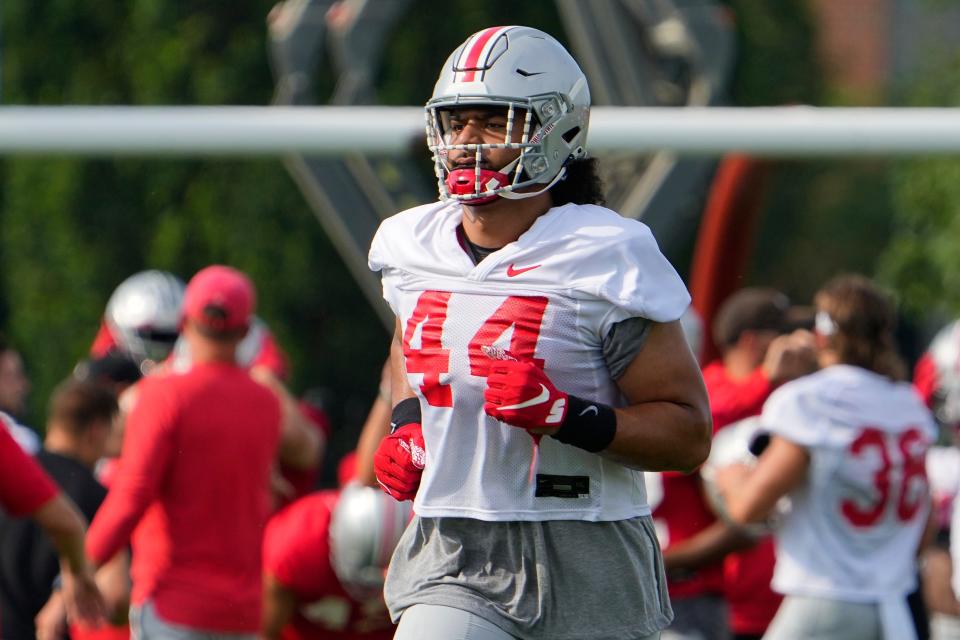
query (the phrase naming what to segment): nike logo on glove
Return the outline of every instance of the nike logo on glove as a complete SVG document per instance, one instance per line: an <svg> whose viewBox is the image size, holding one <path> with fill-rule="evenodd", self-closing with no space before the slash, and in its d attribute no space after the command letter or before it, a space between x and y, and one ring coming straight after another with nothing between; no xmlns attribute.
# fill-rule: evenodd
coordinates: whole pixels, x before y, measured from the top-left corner
<svg viewBox="0 0 960 640"><path fill-rule="evenodd" d="M549 400L550 394L546 386L541 383L540 386L541 390L540 394L530 399L514 405L500 406L496 408L500 411L503 411L521 409L541 404Z"/></svg>
<svg viewBox="0 0 960 640"><path fill-rule="evenodd" d="M515 277L524 273L540 267L541 265L537 264L529 267L515 268L512 262L508 267L506 272L508 277Z"/></svg>
<svg viewBox="0 0 960 640"><path fill-rule="evenodd" d="M581 417L586 415L591 412L595 416L599 414L598 407L591 405L583 410L579 415Z"/></svg>

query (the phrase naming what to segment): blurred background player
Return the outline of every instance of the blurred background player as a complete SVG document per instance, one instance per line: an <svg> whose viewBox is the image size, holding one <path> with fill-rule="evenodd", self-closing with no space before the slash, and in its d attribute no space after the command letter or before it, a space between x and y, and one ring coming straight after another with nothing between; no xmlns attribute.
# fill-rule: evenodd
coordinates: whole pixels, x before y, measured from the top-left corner
<svg viewBox="0 0 960 640"><path fill-rule="evenodd" d="M73 502L87 520L91 520L106 495L106 490L93 476L93 467L103 454L117 410L116 400L112 393L91 383L68 380L55 389L50 401L43 448L36 456L37 461ZM47 623L53 628L35 629L34 619L50 598L54 580L60 571L56 551L40 527L31 520L0 515L0 619L4 638L50 637L53 630L66 631L65 606L58 590L59 614L46 613ZM126 558L119 554L117 561L97 574L97 581L111 617L118 612L125 622L129 595Z"/></svg>
<svg viewBox="0 0 960 640"><path fill-rule="evenodd" d="M790 498L790 507L776 530L777 558L773 587L785 597L766 635L771 638L820 638L829 639L916 638L916 632L907 603L907 594L915 588L916 556L929 511L929 495L924 469L924 455L937 434L933 419L911 387L902 381L905 371L894 344L895 313L889 298L874 284L861 276L838 276L816 293L815 345L820 371L784 385L772 394L762 411L761 422L772 438L754 468L734 464L718 472L716 481L724 498L730 520L741 525L765 520L784 495Z"/></svg>
<svg viewBox="0 0 960 640"><path fill-rule="evenodd" d="M212 266L197 272L184 293L182 332L190 347L194 364L186 372L149 376L139 383L139 396L128 418L120 465L107 497L92 524L86 548L92 560L102 565L123 549L141 518L151 509L156 517L151 539L136 538L133 545L133 595L132 624L137 638L202 637L215 631L253 639L259 630L261 603L261 541L270 508L270 475L281 437L282 408L276 395L254 380L236 361L237 347L249 327L255 304L254 286L246 276L230 267Z"/></svg>
<svg viewBox="0 0 960 640"><path fill-rule="evenodd" d="M956 574L957 550L951 550L951 539L956 535L953 524L956 520L955 506L960 495L960 450L957 445L960 440L960 321L953 321L945 326L935 335L927 350L919 360L914 371L914 384L927 405L933 412L939 428L937 443L927 453L926 468L933 504L930 543L924 550L922 558L923 596L930 614L931 637L935 639L960 638L960 606L957 601Z"/></svg>
<svg viewBox="0 0 960 640"><path fill-rule="evenodd" d="M95 582L92 569L84 552L85 519L76 506L57 486L37 462L25 453L5 428L0 430L0 504L6 517L31 517L46 533L56 550L59 561L62 591L66 608L71 618L99 624L104 614L104 603ZM25 577L15 574L12 578L17 585Z"/></svg>
<svg viewBox="0 0 960 640"><path fill-rule="evenodd" d="M389 640L395 631L382 596L384 575L394 548L413 513L409 502L397 502L378 489L353 483L339 490L320 491L298 500L272 517L264 535L264 614L262 634L266 639L301 640Z"/></svg>
<svg viewBox="0 0 960 640"><path fill-rule="evenodd" d="M99 333L90 349L91 359L84 367L95 369L98 377L114 379L125 386L120 396L121 416L115 436L107 453L111 456L118 455L123 436L124 418L136 401L137 381L124 385L128 375L125 359L132 360L144 375L161 373L168 370L185 373L193 362L189 343L179 335L184 286L178 277L165 271L149 270L131 275L119 285L109 299ZM253 315L249 329L237 347L237 363L250 371L254 378L275 392L283 405L286 425L280 451L280 468L274 484L277 504L284 504L313 490L316 484L322 452L329 434L329 422L322 410L300 403L284 385L288 372L287 358L264 322ZM113 471L110 461L100 467L101 477L108 478Z"/></svg>
<svg viewBox="0 0 960 640"><path fill-rule="evenodd" d="M165 360L172 351L177 338L184 291L183 281L171 273L158 270L148 270L133 274L120 283L108 300L100 328L90 350L90 355L95 358L103 357L113 350L128 354L139 366L145 375Z"/></svg>
<svg viewBox="0 0 960 640"><path fill-rule="evenodd" d="M706 499L699 472L689 474L663 473L663 499L653 514L665 527L666 541L664 557L676 620L664 633L663 638L748 638L761 636L778 608L781 598L769 588L774 562L773 542L768 537L759 541L716 519ZM714 433L739 420L759 413L766 399L779 384L813 370L816 365L810 333L783 335L788 326L789 300L783 293L767 288L744 288L731 295L719 308L712 327L714 342L722 356L704 367L704 380L709 394Z"/></svg>

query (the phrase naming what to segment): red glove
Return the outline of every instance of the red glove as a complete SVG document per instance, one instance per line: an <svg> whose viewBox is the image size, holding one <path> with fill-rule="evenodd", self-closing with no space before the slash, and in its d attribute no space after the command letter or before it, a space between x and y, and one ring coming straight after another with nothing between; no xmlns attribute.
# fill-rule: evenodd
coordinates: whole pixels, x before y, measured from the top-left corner
<svg viewBox="0 0 960 640"><path fill-rule="evenodd" d="M398 501L412 500L417 492L425 463L425 446L420 423L408 423L382 439L374 455L374 469L377 480L385 492Z"/></svg>
<svg viewBox="0 0 960 640"><path fill-rule="evenodd" d="M564 421L569 405L569 395L557 389L543 371L530 361L495 360L490 366L484 398L484 410L489 416L514 426L526 429L535 434L554 433Z"/></svg>

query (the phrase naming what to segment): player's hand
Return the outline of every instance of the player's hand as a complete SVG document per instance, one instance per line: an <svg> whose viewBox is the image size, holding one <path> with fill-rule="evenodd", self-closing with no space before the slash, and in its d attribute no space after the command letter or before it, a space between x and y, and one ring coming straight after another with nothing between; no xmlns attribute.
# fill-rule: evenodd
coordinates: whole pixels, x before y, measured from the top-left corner
<svg viewBox="0 0 960 640"><path fill-rule="evenodd" d="M770 343L762 364L763 370L768 380L775 384L780 384L814 372L817 367L816 351L812 332L804 330L797 330L791 333L779 336Z"/></svg>
<svg viewBox="0 0 960 640"><path fill-rule="evenodd" d="M412 500L416 495L425 464L425 445L422 433L422 426L418 423L408 423L382 439L374 455L374 471L378 482L386 493L398 501Z"/></svg>
<svg viewBox="0 0 960 640"><path fill-rule="evenodd" d="M484 394L484 410L487 415L510 425L526 429L534 435L554 434L564 422L569 406L569 395L557 389L544 372L531 361L496 360L491 363Z"/></svg>
<svg viewBox="0 0 960 640"><path fill-rule="evenodd" d="M72 621L79 621L92 626L98 626L106 620L106 607L102 596L95 581L92 570L88 567L76 572L61 568L62 585L61 590L68 617Z"/></svg>
<svg viewBox="0 0 960 640"><path fill-rule="evenodd" d="M60 640L65 636L67 629L67 613L61 590L54 590L47 602L35 617L36 640Z"/></svg>

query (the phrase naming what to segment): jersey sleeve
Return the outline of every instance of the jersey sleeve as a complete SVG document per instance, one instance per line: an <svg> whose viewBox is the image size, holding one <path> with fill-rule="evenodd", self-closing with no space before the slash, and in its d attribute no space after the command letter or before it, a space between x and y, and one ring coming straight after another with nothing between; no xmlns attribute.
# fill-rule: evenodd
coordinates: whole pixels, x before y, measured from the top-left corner
<svg viewBox="0 0 960 640"><path fill-rule="evenodd" d="M805 381L802 379L785 385L773 393L764 406L761 416L761 428L766 431L805 448L812 448L822 444L827 435L822 422L811 409L812 397L806 390Z"/></svg>
<svg viewBox="0 0 960 640"><path fill-rule="evenodd" d="M631 223L616 241L602 247L594 258L590 278L597 283L597 295L612 305L611 311L603 318L600 329L602 335L606 335L612 325L631 317L641 317L660 323L678 320L689 305L691 299L684 283L672 265L661 252L649 228L634 221L625 221Z"/></svg>
<svg viewBox="0 0 960 640"><path fill-rule="evenodd" d="M391 232L386 228L389 220L381 224L374 237L368 256L368 267L373 271L381 273L382 296L396 315L397 311L397 289L396 282L399 275L398 271L395 267L395 258L392 254L391 246L386 237Z"/></svg>
<svg viewBox="0 0 960 640"><path fill-rule="evenodd" d="M4 426L0 426L0 505L11 515L20 517L33 513L57 495L58 489L52 480L35 461L22 450Z"/></svg>

